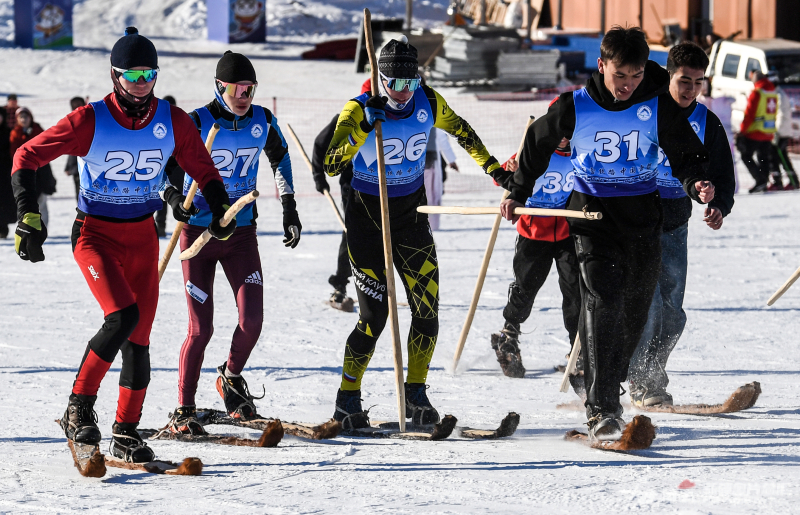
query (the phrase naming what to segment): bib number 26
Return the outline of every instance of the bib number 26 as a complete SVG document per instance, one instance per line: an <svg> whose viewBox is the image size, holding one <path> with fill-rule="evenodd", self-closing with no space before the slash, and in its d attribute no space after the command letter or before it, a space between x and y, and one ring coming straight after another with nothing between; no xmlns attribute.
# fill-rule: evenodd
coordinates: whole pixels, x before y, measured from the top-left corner
<svg viewBox="0 0 800 515"><path fill-rule="evenodd" d="M427 133L420 133L410 137L407 142L403 142L403 140L396 138L387 139L383 141L385 161L385 165L397 165L402 163L404 158L411 162L417 161L425 152L427 148Z"/></svg>

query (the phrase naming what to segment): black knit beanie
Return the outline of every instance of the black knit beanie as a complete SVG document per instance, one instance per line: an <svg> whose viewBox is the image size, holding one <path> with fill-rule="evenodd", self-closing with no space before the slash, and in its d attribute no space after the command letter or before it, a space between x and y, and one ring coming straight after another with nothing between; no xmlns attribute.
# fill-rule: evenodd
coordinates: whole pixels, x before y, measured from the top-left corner
<svg viewBox="0 0 800 515"><path fill-rule="evenodd" d="M217 64L215 78L220 81L228 83L235 83L247 81L255 83L257 82L255 69L249 59L242 54L237 53L227 50Z"/></svg>
<svg viewBox="0 0 800 515"><path fill-rule="evenodd" d="M418 53L416 48L408 43L407 37L403 36L400 41L392 39L382 48L378 63L379 71L387 77L392 78L409 79L416 78L418 74Z"/></svg>
<svg viewBox="0 0 800 515"><path fill-rule="evenodd" d="M111 56L111 66L122 69L130 69L138 67L158 68L158 58L156 49L152 42L147 38L140 35L135 27L127 27L125 30L125 35L116 42L112 49Z"/></svg>

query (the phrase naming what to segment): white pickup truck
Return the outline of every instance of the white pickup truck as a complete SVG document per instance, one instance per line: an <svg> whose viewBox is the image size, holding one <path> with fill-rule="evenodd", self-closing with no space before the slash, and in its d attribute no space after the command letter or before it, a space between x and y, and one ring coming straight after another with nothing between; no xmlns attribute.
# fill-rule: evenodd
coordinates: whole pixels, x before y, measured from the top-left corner
<svg viewBox="0 0 800 515"><path fill-rule="evenodd" d="M792 138L800 138L800 42L782 39L753 39L732 41L722 40L715 43L712 48L707 76L711 77L712 85L711 97L729 96L734 98L732 118L733 130L738 132L747 102L747 98L753 87L753 83L747 79L752 69L759 69L768 76L782 91L790 102L791 110L783 112L791 114Z"/></svg>

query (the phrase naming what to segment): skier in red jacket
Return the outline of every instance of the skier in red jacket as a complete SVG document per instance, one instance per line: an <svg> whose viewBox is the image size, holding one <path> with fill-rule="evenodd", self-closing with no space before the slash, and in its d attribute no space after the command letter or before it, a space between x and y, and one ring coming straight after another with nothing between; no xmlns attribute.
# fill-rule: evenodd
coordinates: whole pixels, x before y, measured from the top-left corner
<svg viewBox="0 0 800 515"><path fill-rule="evenodd" d="M45 132L23 145L15 155L12 180L19 215L14 247L21 258L35 263L45 259L42 247L48 232L41 220L35 194L35 170L45 163L66 154L78 156L80 183L78 215L72 230L73 255L105 316L104 324L87 345L61 424L68 439L89 445L101 441L94 406L99 386L118 353L122 354L118 405L109 454L129 462L153 461L155 453L143 442L136 430L150 377L149 338L158 300L158 241L152 214L163 206L159 193L165 179L164 166L172 154L183 169L197 182L213 214L209 229L214 238L227 239L236 227L235 220L224 228L219 223L231 201L192 120L185 112L153 96L158 70L156 47L131 26L112 49L110 73L115 91L101 100L75 110ZM177 209L175 218L186 223L191 213Z"/></svg>

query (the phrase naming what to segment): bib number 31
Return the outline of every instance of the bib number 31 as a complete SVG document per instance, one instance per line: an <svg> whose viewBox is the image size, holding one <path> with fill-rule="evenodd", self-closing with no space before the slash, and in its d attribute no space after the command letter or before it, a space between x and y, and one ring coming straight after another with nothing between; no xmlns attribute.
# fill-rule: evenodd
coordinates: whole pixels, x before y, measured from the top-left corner
<svg viewBox="0 0 800 515"><path fill-rule="evenodd" d="M613 163L618 161L621 155L620 143L623 141L627 144L627 161L633 161L637 159L639 144L639 131L635 130L622 137L615 132L609 131L601 131L596 133L595 142L602 142L602 154L595 151L594 156L597 161L603 163Z"/></svg>

